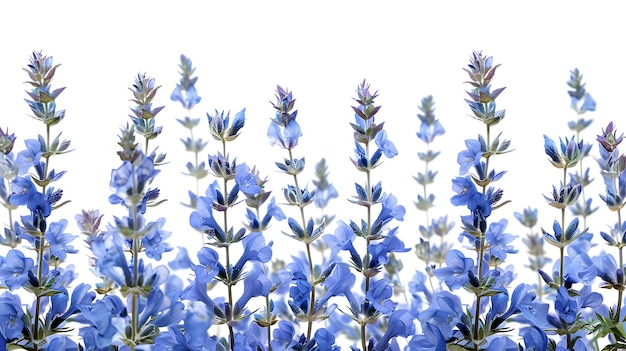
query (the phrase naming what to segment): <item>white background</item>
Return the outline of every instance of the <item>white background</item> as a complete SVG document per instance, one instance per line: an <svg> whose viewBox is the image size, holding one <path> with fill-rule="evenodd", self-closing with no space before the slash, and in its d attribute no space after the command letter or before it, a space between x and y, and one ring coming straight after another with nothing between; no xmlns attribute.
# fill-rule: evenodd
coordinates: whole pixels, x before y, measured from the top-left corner
<svg viewBox="0 0 626 351"><path fill-rule="evenodd" d="M51 160L56 170L70 170L58 184L71 203L53 214L53 221L65 216L72 224L68 231L78 232L71 218L82 209L99 208L107 221L124 214L119 206L108 205L110 170L121 165L116 155L119 128L128 122L131 93L128 89L138 72L145 72L162 86L154 105L167 107L155 119L164 131L151 145L159 145L170 161L155 182L168 202L147 214L149 219L166 216L173 246L199 243L198 234L188 226L188 211L179 204L196 185L180 173L193 154L185 152L180 139L189 135L175 120L187 112L168 98L178 79L179 54L192 58L199 79L196 86L203 101L192 110L192 117L203 119L196 132L209 142L206 153L213 153L221 147L209 136L205 112L246 109L246 125L240 137L228 147L232 157L257 167L270 179L268 186L277 196L291 178L277 172L273 162L288 156L284 150L270 147L266 134L277 84L293 91L303 134L293 156L306 156L307 167L300 184L310 183L317 160L326 156L330 167L330 178L341 194L330 207L345 221L365 216L365 210L346 201L354 192L354 180L364 184L364 175L354 169L349 159L353 155L352 123L355 90L364 77L380 95L376 103L383 106L377 117L401 154L373 171L373 181L382 180L384 190L398 196L408 212L398 234L411 248L418 240L417 226L424 223L424 215L412 205L420 189L411 177L424 169L416 155L426 147L417 137L419 100L432 93L436 103L436 116L447 131L431 146L443 153L430 167L440 172L430 190L438 195L431 218L447 214L458 224L449 240L456 242L460 214L466 211L449 205L451 178L458 176L457 153L465 147L463 140L485 133L485 126L469 117L464 91L469 89L465 68L473 50L482 51L500 64L492 88L507 87L497 101L499 109L507 109L505 120L491 130L512 141L513 152L495 158L489 165L509 173L498 183L512 203L493 213L492 219L509 218L509 232L523 237L526 232L511 215L527 206L539 208L540 226L549 229L560 212L549 207L543 198L561 178L561 172L550 165L543 151L543 133L554 139L573 135L566 123L577 118L569 106L566 82L572 69L580 68L588 89L597 102L597 111L585 116L595 120L582 137L590 142L613 120L619 131L626 130L623 108L625 72L623 4L617 1L600 2L578 1L561 2L371 1L241 1L235 2L165 1L51 2L4 2L0 7L1 54L0 59L0 126L17 135L16 152L24 147L23 140L45 133L45 125L30 118L26 102L25 67L33 50L41 50L61 64L52 86L68 88L58 97L58 107L67 110L66 118L52 131L72 140L73 153ZM606 231L616 217L602 206L597 194L604 191L594 158L586 159L595 180L586 192L600 208L590 222L592 232ZM284 222L274 226L268 240L296 245L278 233L287 227ZM511 260L519 268L528 261L522 254ZM287 215L298 217L295 209L286 209ZM404 260L413 261L413 253L403 255ZM556 257L558 249L549 247L548 252ZM311 207L306 216L318 215ZM595 141L592 156L598 153Z"/></svg>

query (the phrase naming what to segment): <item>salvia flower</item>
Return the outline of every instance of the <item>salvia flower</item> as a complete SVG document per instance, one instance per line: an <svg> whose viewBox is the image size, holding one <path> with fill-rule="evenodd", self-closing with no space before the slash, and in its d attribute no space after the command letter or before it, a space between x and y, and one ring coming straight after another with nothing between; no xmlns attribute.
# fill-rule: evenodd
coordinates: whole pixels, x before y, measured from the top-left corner
<svg viewBox="0 0 626 351"><path fill-rule="evenodd" d="M468 67L463 69L468 73L470 80L466 82L474 88L466 92L470 98L465 100L472 112L474 118L481 121L490 126L498 123L505 117L505 110L496 110L496 105L495 100L505 88L499 88L491 91L491 81L495 74L496 70L501 64L493 65L493 58L490 56L485 56L480 52L473 52Z"/></svg>
<svg viewBox="0 0 626 351"><path fill-rule="evenodd" d="M416 133L419 139L426 143L431 143L434 139L437 136L445 134L445 130L439 121L435 118L434 111L435 111L434 104L434 100L432 96L429 96L422 98L421 103L418 107L423 114L418 113L417 115L421 123L420 124L419 132Z"/></svg>
<svg viewBox="0 0 626 351"><path fill-rule="evenodd" d="M230 111L226 113L223 111L221 112L215 111L215 115L212 116L207 113L207 115L210 131L214 139L224 142L235 140L239 136L240 130L245 126L245 108L236 113L231 122Z"/></svg>
<svg viewBox="0 0 626 351"><path fill-rule="evenodd" d="M568 93L571 99L571 108L576 111L579 116L587 112L591 112L595 111L596 107L596 102L586 90L585 87L586 84L582 81L583 76L577 68L576 68L570 72L570 79L566 84L573 90L569 90ZM588 121L587 126L592 122ZM572 126L570 124L570 129Z"/></svg>
<svg viewBox="0 0 626 351"><path fill-rule="evenodd" d="M277 85L276 94L276 103L272 103L272 105L276 111L275 119L273 118L268 130L267 135L270 140L271 145L277 145L285 149L293 149L298 143L298 139L303 135L299 125L296 120L298 110L292 111L296 101L293 97L292 92Z"/></svg>
<svg viewBox="0 0 626 351"><path fill-rule="evenodd" d="M34 262L32 258L26 257L20 250L12 249L4 256L0 256L0 282L11 291L18 289L29 281L29 275L34 266Z"/></svg>
<svg viewBox="0 0 626 351"><path fill-rule="evenodd" d="M139 73L136 78L132 86L129 90L133 93L133 99L130 100L136 104L135 108L131 108L132 113L130 117L134 124L136 131L148 140L156 138L162 132L162 127L157 127L154 118L164 107L153 107L153 100L160 86L156 86L154 78L150 78L144 73Z"/></svg>
<svg viewBox="0 0 626 351"><path fill-rule="evenodd" d="M564 139L560 138L560 150L554 141L544 134L544 146L545 152L549 157L552 164L558 168L570 168L576 165L583 156L584 146L583 141L576 143L573 136L571 139L566 138Z"/></svg>
<svg viewBox="0 0 626 351"><path fill-rule="evenodd" d="M16 138L14 134L9 134L8 131L8 127L6 133L0 127L0 152L6 155L10 153L14 145Z"/></svg>
<svg viewBox="0 0 626 351"><path fill-rule="evenodd" d="M28 94L31 100L26 100L30 108L34 118L45 123L46 125L51 126L60 122L65 116L65 110L56 110L56 99L65 88L59 88L52 90L51 83L55 73L60 64L54 65L52 57L44 55L40 52L33 52L28 66L23 70L27 72L31 80L26 82L34 88Z"/></svg>
<svg viewBox="0 0 626 351"><path fill-rule="evenodd" d="M597 136L597 140L606 151L610 153L615 150L622 141L624 137L623 132L618 138L617 134L617 130L614 130L613 122L611 122L607 125L606 129L602 129L602 134Z"/></svg>
<svg viewBox="0 0 626 351"><path fill-rule="evenodd" d="M195 71L195 67L193 67L191 59L181 54L179 68L180 69L179 73L181 77L180 81L172 92L170 98L171 100L180 102L185 109L191 109L202 100L200 96L199 97L195 87L198 77L192 77Z"/></svg>

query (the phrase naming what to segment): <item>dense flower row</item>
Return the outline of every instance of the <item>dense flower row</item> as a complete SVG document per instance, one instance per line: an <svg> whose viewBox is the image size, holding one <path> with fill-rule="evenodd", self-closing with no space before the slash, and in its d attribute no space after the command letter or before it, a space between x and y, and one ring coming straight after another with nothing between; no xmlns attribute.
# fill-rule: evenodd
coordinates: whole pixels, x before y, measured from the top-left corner
<svg viewBox="0 0 626 351"><path fill-rule="evenodd" d="M530 232L521 240L529 254L528 267L537 273L537 284L516 282L517 271L506 262L522 250L501 212L507 209L506 190L496 186L507 172L497 169L499 159L510 151L511 141L494 132L506 111L496 107L496 100L505 89L491 87L498 65L480 52L473 52L465 70L469 77L466 103L473 118L485 126L485 133L464 141L467 148L458 152L459 175L452 177L452 205L466 208L458 229L448 216L430 219L436 196L428 191L439 173L428 166L441 153L430 148L446 131L436 116L433 96L421 99L417 137L427 146L417 154L425 167L414 178L422 190L413 205L426 215L416 243L404 243L398 235L399 225L408 211L377 179L377 168L399 153L379 118L378 94L365 80L357 85L353 123L354 194L350 199L353 218L340 218L325 212L329 202L338 197L324 158L315 167L313 187L304 186L301 176L307 165L298 144L302 133L293 92L278 85L275 92L274 111L266 135L280 153L272 156L284 182L280 195L269 189L261 171L231 155L229 147L246 125L245 108L233 115L224 110L206 114L211 135L219 149L207 154L204 150L209 143L193 133L202 120L190 116L200 100L191 60L181 55L180 80L170 97L187 111L179 121L191 134L181 141L194 158L186 166L186 175L194 178L189 195L189 225L201 234L203 246L191 255L180 246L173 261L162 263L166 254L173 251L165 218L154 218L149 209L162 203L159 189L153 186L167 157L154 144L162 132L156 118L163 107L152 106L159 88L152 77L139 73L132 86L130 123L120 129L118 154L121 164L112 166L109 201L121 211L106 225L98 210L84 210L74 217L89 251L89 264L97 282L89 285L66 260L79 251L73 242L80 236L65 232L69 221L49 219L66 203L60 186L65 171L56 170L54 160L70 151L70 141L61 138L60 127L66 113L55 105L64 88L51 87L57 68L51 57L34 51L27 67L30 89L26 100L33 116L45 125L45 135L23 136L24 148L13 152L18 137L0 128L0 199L9 216L0 243L6 247L0 258L0 342L7 349L46 350L339 350L343 344L354 350L589 350L626 348L623 249L626 245L626 222L622 223L621 210L626 202L626 158L618 148L623 139L612 122L597 135L598 162L607 192L599 197L617 216L609 231L597 235L618 254L603 250L591 257L592 237L586 221L596 210L585 187L592 182L584 161L594 147L579 136L593 121L582 116L595 110L595 101L586 90L580 72L574 69L568 82L571 105L579 119L568 124L575 137L544 136L546 157L563 175L545 200L559 212L552 228L535 232L538 211L530 207L513 214ZM269 232L283 233L299 247L288 263L275 258ZM412 281L402 281L398 272L404 269L400 255L411 251L424 263L412 272ZM560 254L550 271L543 243L556 247ZM453 249L451 233L456 231L464 249ZM615 291L615 296L594 291L597 286ZM211 179L206 190L199 189L204 178ZM312 216L311 205L318 208L319 217Z"/></svg>

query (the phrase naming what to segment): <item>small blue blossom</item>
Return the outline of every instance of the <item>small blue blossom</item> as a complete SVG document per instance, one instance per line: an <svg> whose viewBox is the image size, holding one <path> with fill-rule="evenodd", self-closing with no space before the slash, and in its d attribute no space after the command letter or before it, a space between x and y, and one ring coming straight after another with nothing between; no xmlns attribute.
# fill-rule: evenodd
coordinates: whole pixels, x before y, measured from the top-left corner
<svg viewBox="0 0 626 351"><path fill-rule="evenodd" d="M191 60L184 55L181 55L179 67L181 76L180 83L176 85L175 89L171 92L170 100L180 102L185 109L191 109L202 100L200 96L199 97L195 87L198 77L191 77L195 71Z"/></svg>
<svg viewBox="0 0 626 351"><path fill-rule="evenodd" d="M248 274L244 280L244 290L241 296L235 304L235 315L237 315L245 310L245 307L250 299L253 297L262 296L268 296L270 289L272 285L270 280L267 277L261 270L254 270Z"/></svg>
<svg viewBox="0 0 626 351"><path fill-rule="evenodd" d="M445 259L445 266L434 270L433 272L436 277L443 282L453 291L461 287L469 282L469 277L468 272L474 268L474 261L470 258L466 258L462 252L457 250L449 250Z"/></svg>
<svg viewBox="0 0 626 351"><path fill-rule="evenodd" d="M163 230L163 227L165 223L165 218L159 218L156 222L148 224L149 230L141 240L143 247L144 245L145 251L147 256L154 259L159 260L161 259L163 253L173 250L165 240L171 236L171 232Z"/></svg>
<svg viewBox="0 0 626 351"><path fill-rule="evenodd" d="M12 248L4 257L0 256L0 282L11 291L18 289L24 285L29 279L29 272L34 268L34 260L26 256L20 251Z"/></svg>
<svg viewBox="0 0 626 351"><path fill-rule="evenodd" d="M474 139L466 139L465 142L467 149L460 152L457 158L457 162L460 166L459 175L466 175L470 168L478 165L484 153L481 144L478 140Z"/></svg>
<svg viewBox="0 0 626 351"><path fill-rule="evenodd" d="M261 191L261 187L257 183L255 175L251 171L249 167L245 164L241 164L237 166L235 174L235 180L238 186L240 191L247 195L256 195Z"/></svg>
<svg viewBox="0 0 626 351"><path fill-rule="evenodd" d="M387 135L385 130L381 130L381 131L377 133L375 138L375 142L378 147L383 153L387 158L392 158L398 155L398 152L394 145L391 141L387 139Z"/></svg>
<svg viewBox="0 0 626 351"><path fill-rule="evenodd" d="M395 310L395 305L391 299L393 292L393 287L387 280L382 279L371 283L370 288L366 293L366 297L373 305L376 310L381 313L385 314L390 313Z"/></svg>
<svg viewBox="0 0 626 351"><path fill-rule="evenodd" d="M79 251L69 244L78 236L64 233L67 225L67 220L61 219L59 222L55 222L50 224L45 234L46 241L50 247L50 254L62 261L66 259L68 253L73 254Z"/></svg>
<svg viewBox="0 0 626 351"><path fill-rule="evenodd" d="M489 244L489 252L492 259L494 258L500 261L505 261L507 254L517 253L518 251L513 245L509 245L517 236L504 232L508 223L506 219L499 220L501 221L491 223L485 235L486 240Z"/></svg>
<svg viewBox="0 0 626 351"><path fill-rule="evenodd" d="M344 296L348 301L353 314L359 310L359 304L352 291L356 280L357 279L346 264L337 263L330 275L325 279L324 284L326 290L325 294L316 301L317 306L322 307L332 296Z"/></svg>
<svg viewBox="0 0 626 351"><path fill-rule="evenodd" d="M178 247L177 255L173 260L168 263L169 269L176 270L187 269L192 267L193 263L190 258L188 252L186 248L181 246L182 247Z"/></svg>
<svg viewBox="0 0 626 351"><path fill-rule="evenodd" d="M298 143L298 139L302 136L302 132L298 123L296 122L297 110L292 112L295 102L295 98L294 100L291 92L277 85L276 94L277 103L271 103L276 110L276 115L269 127L267 134L271 145L277 145L285 149L293 149Z"/></svg>
<svg viewBox="0 0 626 351"><path fill-rule="evenodd" d="M414 319L409 311L401 309L392 312L389 318L387 329L382 337L374 344L374 350L385 350L391 339L392 338L400 336L405 338L411 336L415 332Z"/></svg>
<svg viewBox="0 0 626 351"><path fill-rule="evenodd" d="M40 164L40 160L43 154L42 144L39 140L27 139L25 141L26 149L21 151L17 154L16 162L19 167L19 175L25 175L32 166Z"/></svg>
<svg viewBox="0 0 626 351"><path fill-rule="evenodd" d="M24 312L21 308L22 304L19 295L8 293L10 292L5 292L0 295L0 340L2 337L5 341L9 341L23 337L23 330L24 326L23 321Z"/></svg>

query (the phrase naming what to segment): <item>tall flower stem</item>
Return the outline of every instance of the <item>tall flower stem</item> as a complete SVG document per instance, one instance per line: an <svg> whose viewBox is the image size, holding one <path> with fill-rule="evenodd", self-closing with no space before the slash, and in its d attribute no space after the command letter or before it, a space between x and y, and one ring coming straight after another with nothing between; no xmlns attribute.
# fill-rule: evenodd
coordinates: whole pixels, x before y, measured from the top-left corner
<svg viewBox="0 0 626 351"><path fill-rule="evenodd" d="M623 290L618 289L618 296L615 320L617 322L621 321L621 311L623 296ZM619 264L618 268L624 273L623 250L624 246L619 244L618 248L619 252ZM622 231L621 209L617 209L617 227L620 232ZM615 178L613 182L616 182Z"/></svg>
<svg viewBox="0 0 626 351"><path fill-rule="evenodd" d="M311 290L311 294L308 312L307 340L311 339L313 323L313 316L315 305L316 289L314 273L313 261L311 251L311 242L307 239L305 242L307 258L309 267ZM300 215L302 228L307 228L302 198L302 192L298 180L297 174L293 174L294 185L296 190L297 202L299 204ZM289 161L293 164L294 162L293 154L291 148L288 148Z"/></svg>
<svg viewBox="0 0 626 351"><path fill-rule="evenodd" d="M564 278L563 280L564 272L564 263L565 245L562 245L559 247L560 251L560 261L559 278L560 286L564 286ZM565 207L561 207L561 227L563 232L561 236L561 241L563 244L566 240L565 229ZM563 184L565 187L567 176L567 166L563 170Z"/></svg>
<svg viewBox="0 0 626 351"><path fill-rule="evenodd" d="M39 244L37 248L38 261L37 274L38 283L43 281L43 270L46 242L45 237L45 233L41 232L39 235ZM34 335L37 340L39 337L39 326L40 318L41 295L37 293L36 300L34 322ZM46 123L46 150L50 150L50 125ZM50 157L50 153L44 156L46 160L43 174L45 178L48 173ZM35 351L38 351L38 343L34 343L33 347ZM46 186L42 185L42 193L46 194ZM38 214L37 217L37 228L40 228L39 221L40 219ZM47 111L47 104L44 105Z"/></svg>

